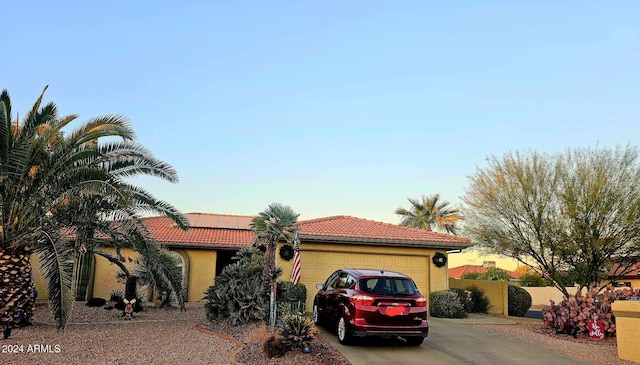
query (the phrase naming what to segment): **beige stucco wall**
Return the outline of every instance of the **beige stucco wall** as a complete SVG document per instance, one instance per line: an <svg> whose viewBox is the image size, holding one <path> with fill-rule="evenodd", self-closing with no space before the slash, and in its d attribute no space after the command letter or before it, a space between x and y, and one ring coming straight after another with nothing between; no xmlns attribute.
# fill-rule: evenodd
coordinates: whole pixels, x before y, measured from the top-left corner
<svg viewBox="0 0 640 365"><path fill-rule="evenodd" d="M184 251L188 257L189 261L189 270L188 279L187 298L189 302L198 301L204 297L204 292L209 286L213 285L216 271L217 252L214 250L184 249Z"/></svg>
<svg viewBox="0 0 640 365"><path fill-rule="evenodd" d="M186 250L170 250L178 253L183 256L186 256L188 267L187 277L188 281L187 294L187 300L192 302L197 301L203 298L204 292L209 286L213 285L215 275L217 254L215 250L184 249ZM118 282L116 275L120 270L118 266L112 263L100 256L96 255L93 297L99 297L109 300L112 291L116 290L124 292L124 283ZM38 300L44 300L48 299L46 287L36 254L31 257L33 269L35 285L38 293ZM135 266L134 262L137 257L137 253L131 250L123 249L121 253L125 260L125 265L132 270ZM115 255L115 249L108 248L104 250ZM141 287L137 290L142 293L146 293L146 287Z"/></svg>
<svg viewBox="0 0 640 365"><path fill-rule="evenodd" d="M445 252L432 249L421 248L389 247L365 245L351 245L328 243L311 243L301 242L301 282L307 287L307 296L306 307L307 311L311 311L314 296L317 292L316 284L321 283L334 271L341 268L357 268L382 269L401 272L410 276L415 280L419 290L428 298L430 291L443 290L448 287L447 266L437 268L431 261L431 257L437 252ZM294 260L285 261L278 255L282 243L277 247L276 258L276 265L283 268L283 273L280 279L284 281L289 281Z"/></svg>
<svg viewBox="0 0 640 365"><path fill-rule="evenodd" d="M37 301L44 301L48 300L48 295L47 284L45 283L38 259L40 255L33 254L30 258L31 263L32 267L32 272L34 276L34 282L37 294Z"/></svg>
<svg viewBox="0 0 640 365"><path fill-rule="evenodd" d="M501 280L480 280L458 279L449 279L449 284L450 288L460 288L465 289L471 286L475 286L483 290L490 302L491 307L489 309L489 313L493 314L508 315L508 282Z"/></svg>
<svg viewBox="0 0 640 365"><path fill-rule="evenodd" d="M558 289L554 287L549 286L547 287L521 287L531 294L532 300L532 305L542 305L549 306L552 299L558 305L564 298L564 294ZM573 288L569 287L567 289L570 294L574 294L578 291L578 287Z"/></svg>
<svg viewBox="0 0 640 365"><path fill-rule="evenodd" d="M628 360L640 363L640 301L615 301L612 305L612 311L616 318L616 334L617 340L618 356L622 359Z"/></svg>

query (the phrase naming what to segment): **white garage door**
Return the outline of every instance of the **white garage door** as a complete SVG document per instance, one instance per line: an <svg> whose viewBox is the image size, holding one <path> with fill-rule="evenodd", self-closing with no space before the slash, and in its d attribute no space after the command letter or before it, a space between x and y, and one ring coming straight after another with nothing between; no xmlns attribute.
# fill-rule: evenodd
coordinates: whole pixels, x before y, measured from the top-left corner
<svg viewBox="0 0 640 365"><path fill-rule="evenodd" d="M307 297L307 312L311 309L314 296L317 291L315 285L319 283L323 283L330 274L336 270L343 268L380 269L399 272L412 277L421 293L427 297L429 292L428 281L428 257L424 256L397 255L383 254L355 253L309 251L304 251L302 263L302 273L301 282L305 284L308 290Z"/></svg>

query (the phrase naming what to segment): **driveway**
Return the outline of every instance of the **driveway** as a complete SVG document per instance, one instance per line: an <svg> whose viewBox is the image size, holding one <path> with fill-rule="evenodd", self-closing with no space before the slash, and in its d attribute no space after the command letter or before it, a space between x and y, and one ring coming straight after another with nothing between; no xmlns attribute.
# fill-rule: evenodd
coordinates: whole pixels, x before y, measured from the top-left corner
<svg viewBox="0 0 640 365"><path fill-rule="evenodd" d="M500 325L510 325L510 320L488 316L486 317L475 317L468 320L454 320L434 318L429 318L430 332L424 343L418 347L403 346L399 340L389 339L373 339L359 340L354 346L344 346L339 344L336 335L325 328L320 328L322 335L354 365L373 364L433 364L538 364L585 365L584 361L573 358L563 354L539 348L519 340L484 331L468 324L481 323Z"/></svg>

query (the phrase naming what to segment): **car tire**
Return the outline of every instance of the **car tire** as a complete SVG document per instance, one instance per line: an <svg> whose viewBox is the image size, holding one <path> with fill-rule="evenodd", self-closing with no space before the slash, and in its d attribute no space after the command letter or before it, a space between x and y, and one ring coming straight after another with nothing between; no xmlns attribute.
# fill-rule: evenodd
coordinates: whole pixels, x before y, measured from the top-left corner
<svg viewBox="0 0 640 365"><path fill-rule="evenodd" d="M312 318L315 325L318 326L320 323L318 306L315 304L313 305L312 314Z"/></svg>
<svg viewBox="0 0 640 365"><path fill-rule="evenodd" d="M340 344L344 345L348 345L352 343L353 339L353 337L350 331L348 326L348 322L345 318L344 316L341 316L338 322L337 327L337 333L338 339Z"/></svg>
<svg viewBox="0 0 640 365"><path fill-rule="evenodd" d="M423 343L424 339L424 337L407 337L406 340L408 346L419 346Z"/></svg>

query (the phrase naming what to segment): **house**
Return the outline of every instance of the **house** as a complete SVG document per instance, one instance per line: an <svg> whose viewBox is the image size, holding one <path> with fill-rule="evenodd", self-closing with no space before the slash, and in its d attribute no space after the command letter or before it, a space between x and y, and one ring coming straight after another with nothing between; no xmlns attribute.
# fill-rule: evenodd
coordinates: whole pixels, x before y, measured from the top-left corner
<svg viewBox="0 0 640 365"><path fill-rule="evenodd" d="M428 297L428 293L448 288L447 265L448 252L456 252L471 245L469 240L461 237L347 216L333 216L298 222L300 242L301 268L301 281L307 288L307 308L311 308L311 302L316 291L315 285L323 282L336 269L344 267L368 268L397 271L410 275L416 283L420 291ZM155 240L165 246L180 260L187 291L187 301L194 302L203 298L205 290L214 283L214 279L241 248L251 245L255 233L249 227L252 216L199 213L185 214L192 228L184 232L165 216L143 218ZM122 290L123 285L117 282L118 267L100 256L95 258L92 293L94 297L109 298L112 289ZM276 254L276 265L283 268L282 280L289 280L293 260ZM135 253L123 250L122 254L128 266L135 262ZM277 253L288 243L280 242ZM37 279L36 284L42 288L42 281Z"/></svg>
<svg viewBox="0 0 640 365"><path fill-rule="evenodd" d="M628 269L625 267L617 265L611 269L608 273L608 278L611 279L616 278L616 282L623 286L626 286L636 288L640 287L640 262L637 262L629 267ZM626 271L626 272L621 278L617 278L619 275Z"/></svg>
<svg viewBox="0 0 640 365"><path fill-rule="evenodd" d="M489 268L496 268L495 261L486 261L481 265L465 265L453 268L448 269L448 277L454 279L461 279L466 274L475 274L473 273L483 274L487 272ZM508 270L500 269L508 274L511 278L511 280L520 280L521 274L517 272Z"/></svg>

